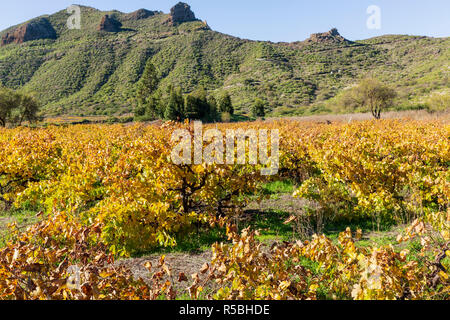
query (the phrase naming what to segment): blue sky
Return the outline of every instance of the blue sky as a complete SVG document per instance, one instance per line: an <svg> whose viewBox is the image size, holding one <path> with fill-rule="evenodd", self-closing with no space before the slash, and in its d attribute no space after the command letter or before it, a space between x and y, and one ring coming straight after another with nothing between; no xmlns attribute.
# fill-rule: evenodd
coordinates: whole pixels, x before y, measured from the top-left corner
<svg viewBox="0 0 450 320"><path fill-rule="evenodd" d="M450 28L450 0L444 0L273 0L269 1L265 0L187 0L197 17L208 22L211 28L217 31L252 40L267 40L275 42L304 40L312 33L327 31L333 27L337 28L343 36L351 40L364 39L383 34L399 34L422 35L437 37L448 37ZM167 13L178 0L68 0L50 0L46 1L26 0L16 0L12 1L1 1L0 8L0 30L43 14L50 14L63 9L72 4L88 5L103 10L109 10L116 9L123 12L130 12L140 8L163 11ZM381 10L381 29L377 30L367 28L366 22L370 15L366 11L370 5L377 5Z"/></svg>

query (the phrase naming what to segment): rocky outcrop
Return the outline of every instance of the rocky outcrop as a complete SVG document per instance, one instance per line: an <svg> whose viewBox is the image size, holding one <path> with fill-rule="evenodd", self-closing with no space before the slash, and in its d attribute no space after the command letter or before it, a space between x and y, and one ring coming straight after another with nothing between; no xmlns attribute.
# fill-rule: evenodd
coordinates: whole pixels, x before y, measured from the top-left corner
<svg viewBox="0 0 450 320"><path fill-rule="evenodd" d="M29 41L43 39L56 39L57 35L56 32L50 22L45 18L41 18L36 20L31 21L19 27L13 31L7 33L3 36L1 40L1 46L3 46L12 43L16 43L18 44Z"/></svg>
<svg viewBox="0 0 450 320"><path fill-rule="evenodd" d="M108 16L110 15L106 15L104 16L103 16L99 26L98 27L98 31L115 32L120 32L121 30L122 24L118 21L112 17Z"/></svg>
<svg viewBox="0 0 450 320"><path fill-rule="evenodd" d="M324 33L318 33L312 34L308 40L306 40L307 42L322 43L333 43L350 42L339 34L338 29L334 28L329 31Z"/></svg>
<svg viewBox="0 0 450 320"><path fill-rule="evenodd" d="M125 19L130 20L137 20L146 19L155 15L159 13L160 12L155 11L151 11L144 9L140 9L136 11L128 14L125 17Z"/></svg>
<svg viewBox="0 0 450 320"><path fill-rule="evenodd" d="M195 21L197 20L194 13L192 12L190 7L187 3L180 2L171 8L170 16L168 21L170 25L174 25L179 24L184 22Z"/></svg>

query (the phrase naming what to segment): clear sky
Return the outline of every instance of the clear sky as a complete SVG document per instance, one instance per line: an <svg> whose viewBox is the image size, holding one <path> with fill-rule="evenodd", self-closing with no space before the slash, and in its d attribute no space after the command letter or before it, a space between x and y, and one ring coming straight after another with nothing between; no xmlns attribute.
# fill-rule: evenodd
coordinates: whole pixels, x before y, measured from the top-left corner
<svg viewBox="0 0 450 320"><path fill-rule="evenodd" d="M343 36L351 40L357 40L385 34L398 34L423 35L437 37L450 37L450 0L220 0L187 0L198 18L207 21L212 29L223 33L254 40L267 40L275 42L304 40L312 33L327 31L335 26ZM103 10L109 10L116 9L123 12L130 12L142 8L153 10L159 10L167 13L178 0L48 0L44 1L28 0L15 0L11 1L1 0L0 9L0 30L23 22L40 15L53 13L66 8L72 4L86 5ZM371 15L366 12L370 5L377 5L381 11L381 29L368 29L367 21Z"/></svg>

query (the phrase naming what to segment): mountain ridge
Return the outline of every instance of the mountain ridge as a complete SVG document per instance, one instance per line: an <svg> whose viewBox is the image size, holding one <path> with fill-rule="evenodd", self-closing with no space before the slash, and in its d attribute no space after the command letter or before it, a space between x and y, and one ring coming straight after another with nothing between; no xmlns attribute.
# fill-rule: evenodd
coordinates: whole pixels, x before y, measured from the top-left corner
<svg viewBox="0 0 450 320"><path fill-rule="evenodd" d="M54 28L57 38L35 40L19 44L8 44L0 48L0 82L6 86L34 91L44 105L44 113L48 115L118 115L131 112L135 106L135 90L147 60L151 59L159 71L162 89L172 83L182 88L184 92L191 92L202 86L212 93L229 90L238 113L247 113L256 97L262 97L270 110L275 113L297 113L307 109L313 112L326 108L327 101L332 99L343 89L351 85L360 78L372 74L403 90L402 96L411 104L420 103L422 97L432 92L448 87L449 38L435 38L414 36L390 35L355 41L346 40L334 29L324 33L313 34L308 40L289 43L247 40L213 31L206 23L196 19L194 13L180 16L190 21L171 22L171 14L142 9L129 13L115 11L101 11L90 7L80 6L82 11L82 30L67 30L66 25L69 14L63 10L51 15L44 15L0 32L0 37L35 19L46 18ZM102 18L107 15L123 24L120 32L97 31Z"/></svg>

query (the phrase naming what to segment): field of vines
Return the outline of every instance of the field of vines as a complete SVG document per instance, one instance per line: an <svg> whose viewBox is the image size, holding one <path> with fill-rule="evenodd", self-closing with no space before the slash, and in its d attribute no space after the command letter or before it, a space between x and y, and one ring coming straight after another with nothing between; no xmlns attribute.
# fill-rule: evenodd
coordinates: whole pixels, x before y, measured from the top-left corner
<svg viewBox="0 0 450 320"><path fill-rule="evenodd" d="M280 166L277 176L261 176L261 165L240 164L230 165L176 165L169 158L176 142L170 141L174 129L193 129L190 123L167 123L160 125L82 125L33 128L0 129L0 211L23 210L33 213L33 224L24 227L14 222L0 236L0 299L217 299L221 300L258 299L450 299L450 211L449 207L450 189L450 125L439 121L386 120L325 124L283 121L206 125L223 131L230 129L278 129L280 133ZM292 197L313 204L300 214L287 219L286 224L313 225L314 232L304 234L295 241L277 242L267 245L258 239L259 230L235 224L248 202L261 200L261 185L287 179L296 185ZM157 264L144 263L149 275L146 279L139 278L128 268L117 263L122 259L177 246L179 241L200 229L222 229L226 239L211 246L212 259L194 274L175 273L163 255ZM334 240L321 233L321 225L336 223L352 226L361 221L367 221L375 225L390 224L404 228L396 240L399 244L414 240L420 248L414 254L406 247L390 245L360 247L358 243L363 235L362 230L348 227Z"/></svg>

